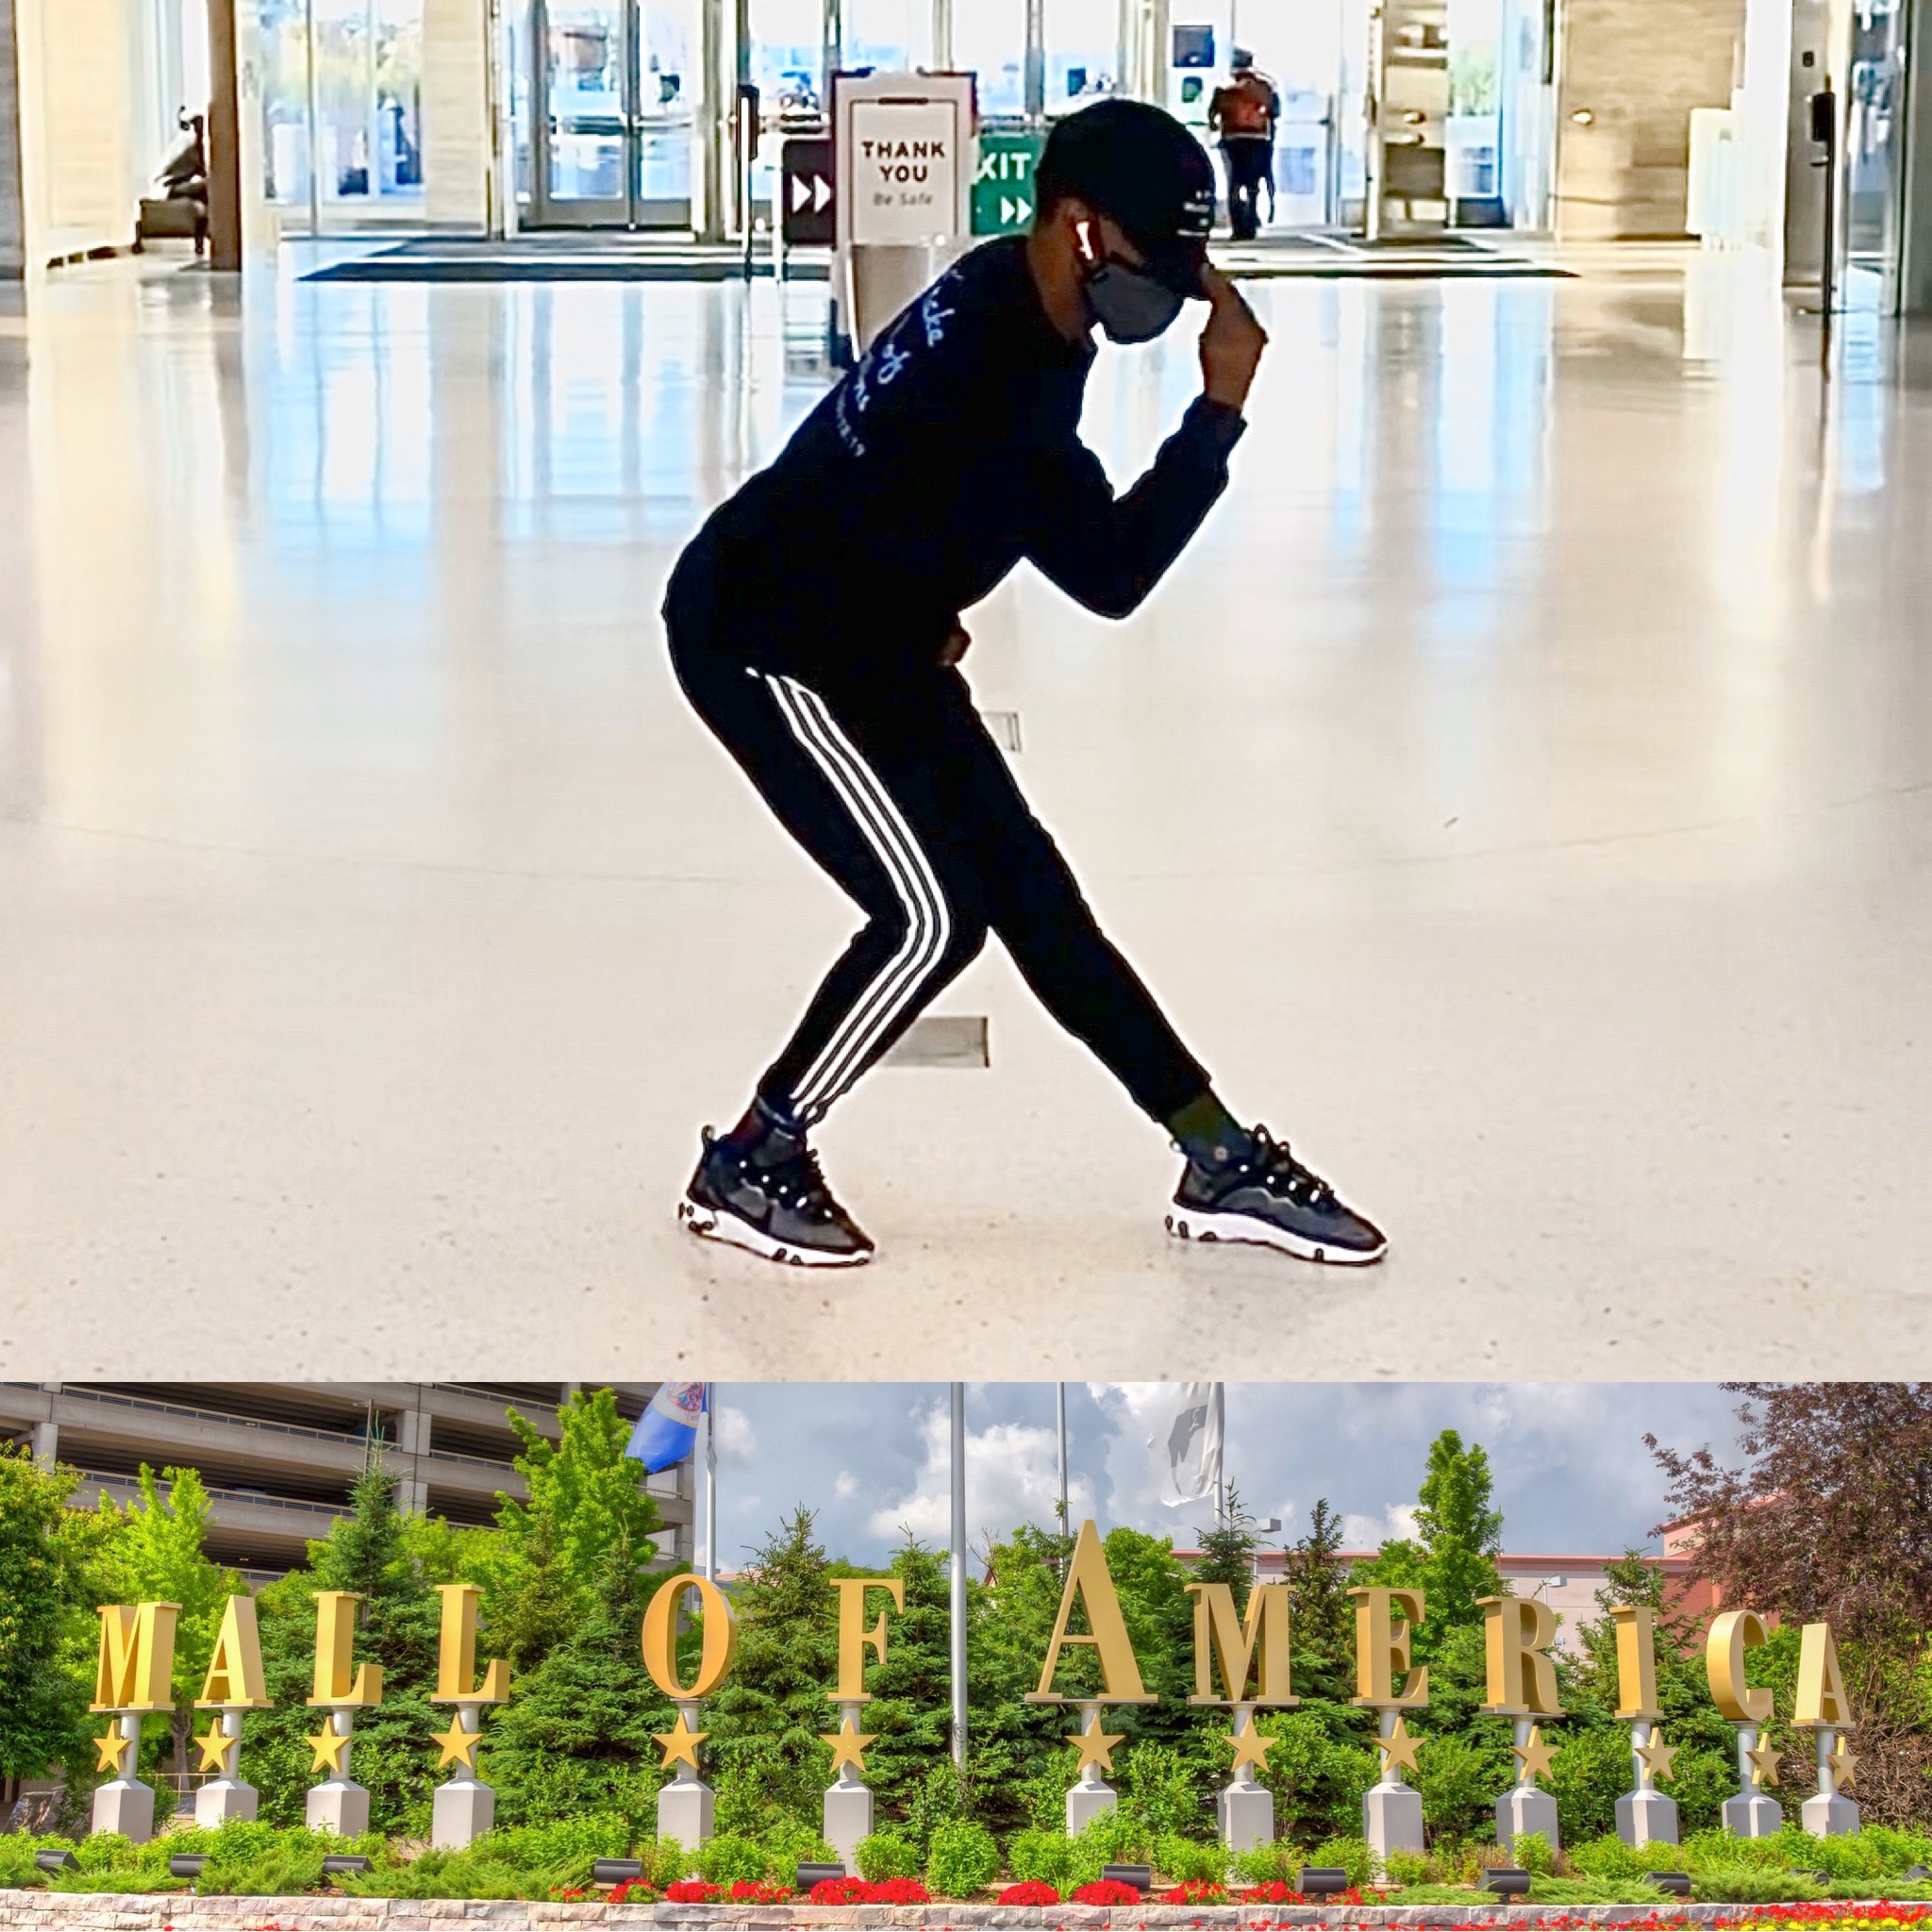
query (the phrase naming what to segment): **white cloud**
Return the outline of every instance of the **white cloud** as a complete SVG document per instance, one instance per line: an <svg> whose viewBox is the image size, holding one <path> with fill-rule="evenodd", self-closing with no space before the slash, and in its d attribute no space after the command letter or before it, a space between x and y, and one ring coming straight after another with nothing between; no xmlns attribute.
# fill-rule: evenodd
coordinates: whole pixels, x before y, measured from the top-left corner
<svg viewBox="0 0 1932 1932"><path fill-rule="evenodd" d="M757 1458L758 1448L757 1434L750 1418L744 1410L728 1404L720 1404L714 1412L713 1419L717 1434L717 1458L721 1464L749 1466Z"/></svg>
<svg viewBox="0 0 1932 1932"><path fill-rule="evenodd" d="M840 1500L848 1500L858 1492L859 1483L858 1477L848 1471L841 1471L834 1481L834 1494Z"/></svg>
<svg viewBox="0 0 1932 1932"><path fill-rule="evenodd" d="M1375 1550L1384 1541L1407 1540L1416 1536L1416 1505L1390 1505L1379 1518L1362 1514L1345 1514L1341 1521L1344 1546L1353 1549Z"/></svg>
<svg viewBox="0 0 1932 1932"><path fill-rule="evenodd" d="M999 1422L977 1431L968 1427L966 1442L966 1507L969 1540L976 1547L1024 1523L1052 1524L1058 1495L1057 1432L1053 1427L1016 1422ZM872 1511L866 1526L873 1536L892 1540L907 1528L929 1544L946 1545L951 1536L950 1467L950 1418L945 1405L934 1405L918 1415L924 1457L912 1487ZM1074 1471L1070 1477L1070 1507L1075 1521L1094 1511L1094 1490L1089 1478Z"/></svg>

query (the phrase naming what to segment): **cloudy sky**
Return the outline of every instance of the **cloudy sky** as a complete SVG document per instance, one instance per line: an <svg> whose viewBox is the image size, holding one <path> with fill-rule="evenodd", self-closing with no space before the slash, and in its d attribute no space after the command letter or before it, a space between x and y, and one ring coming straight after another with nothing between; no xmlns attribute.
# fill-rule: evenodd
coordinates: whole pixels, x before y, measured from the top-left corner
<svg viewBox="0 0 1932 1932"><path fill-rule="evenodd" d="M1227 1474L1255 1516L1281 1518L1286 1541L1305 1530L1308 1507L1323 1495L1342 1517L1352 1547L1405 1532L1432 1440L1445 1426L1484 1446L1492 1463L1507 1550L1569 1555L1609 1553L1650 1542L1649 1530L1667 1513L1659 1474L1641 1439L1648 1430L1668 1446L1734 1452L1733 1398L1707 1384L1226 1384ZM908 1528L938 1546L949 1537L947 1390L943 1384L723 1384L719 1391L719 1536L721 1566L731 1571L800 1502L817 1512L818 1533L832 1554L861 1563L880 1560ZM1192 1541L1212 1507L1171 1503L1164 1453L1179 1384L1067 1384L1074 1513ZM1054 1384L969 1384L967 1513L974 1546L1022 1521L1050 1522L1058 1489Z"/></svg>

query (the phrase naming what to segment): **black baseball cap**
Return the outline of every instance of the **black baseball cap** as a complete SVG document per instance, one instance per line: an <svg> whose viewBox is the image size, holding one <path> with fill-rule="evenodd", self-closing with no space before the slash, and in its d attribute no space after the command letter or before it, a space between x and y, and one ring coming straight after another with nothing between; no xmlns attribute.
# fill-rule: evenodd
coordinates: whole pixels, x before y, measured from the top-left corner
<svg viewBox="0 0 1932 1932"><path fill-rule="evenodd" d="M1180 295L1202 297L1201 275L1215 209L1215 175L1205 150L1188 128L1159 108L1136 100L1117 98L1095 103L1055 124L1037 169L1036 181L1042 207L1061 198L1077 198L1113 220L1146 258L1149 273Z"/></svg>

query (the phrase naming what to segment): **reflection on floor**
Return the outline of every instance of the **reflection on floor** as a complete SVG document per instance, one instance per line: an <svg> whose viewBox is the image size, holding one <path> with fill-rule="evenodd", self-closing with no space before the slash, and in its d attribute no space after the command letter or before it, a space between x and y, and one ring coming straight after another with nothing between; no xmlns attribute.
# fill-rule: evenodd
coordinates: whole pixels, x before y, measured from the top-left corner
<svg viewBox="0 0 1932 1932"><path fill-rule="evenodd" d="M59 278L0 331L0 1374L255 1374L268 1357L315 1376L555 1369L748 1375L1221 1374L1518 1375L1907 1372L1918 1363L1932 1257L1924 1152L1932 1135L1932 673L1925 636L1932 410L1921 344L1857 322L1827 393L1812 333L1745 262L1639 255L1565 281L1262 283L1254 295L1274 341L1230 493L1151 607L1123 627L1082 615L1028 572L969 617L976 691L1020 722L1019 773L1115 930L1240 1108L1269 1121L1391 1229L1387 1267L1341 1279L1258 1254L1171 1246L1159 1230L1170 1153L991 958L945 1003L990 1023L991 1062L884 1070L830 1124L827 1166L885 1250L875 1268L826 1286L682 1240L669 1214L704 1122L730 1116L848 925L848 912L779 837L674 693L655 610L676 547L822 391L823 289L663 286L312 287L293 252L240 304L213 277L114 263ZM1196 381L1194 344L1183 338L1100 361L1088 430L1117 475L1145 459Z"/></svg>

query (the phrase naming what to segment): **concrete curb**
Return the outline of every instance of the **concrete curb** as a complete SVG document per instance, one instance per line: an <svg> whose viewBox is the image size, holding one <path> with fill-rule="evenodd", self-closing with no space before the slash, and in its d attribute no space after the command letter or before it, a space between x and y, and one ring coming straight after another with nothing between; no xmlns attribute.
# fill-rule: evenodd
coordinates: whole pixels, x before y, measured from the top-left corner
<svg viewBox="0 0 1932 1932"><path fill-rule="evenodd" d="M1158 1932L1168 1928L1357 1927L1369 1928L1527 1927L1560 1919L1567 1926L1609 1928L1659 1920L1693 1928L1771 1908L1684 1903L1662 1906L1471 1906L1356 1907L1264 1906L1006 1907L989 1904L851 1907L564 1903L486 1900L396 1900L343 1896L249 1897L56 1892L0 1890L0 1932L447 1932L454 1926L491 1928L491 1932L543 1932L543 1928L685 1927L685 1932L831 1932L831 1928L906 1928L908 1932L1050 1932L1057 1928L1092 1928L1092 1932Z"/></svg>

